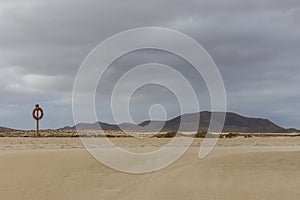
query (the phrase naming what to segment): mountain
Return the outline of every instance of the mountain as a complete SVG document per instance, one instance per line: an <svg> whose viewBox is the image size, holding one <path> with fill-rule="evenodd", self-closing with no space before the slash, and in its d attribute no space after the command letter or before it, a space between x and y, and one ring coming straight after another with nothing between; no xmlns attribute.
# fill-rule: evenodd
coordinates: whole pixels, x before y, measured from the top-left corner
<svg viewBox="0 0 300 200"><path fill-rule="evenodd" d="M124 123L119 125L105 123L101 122L97 122L92 124L87 123L83 123L77 124L77 129L82 130L98 130L100 125L103 130L117 130L140 131L178 131L195 131L195 125L198 125L198 130L207 131L210 123L210 120L214 120L215 124L220 124L221 119L225 116L225 121L223 129L223 132L240 132L251 133L249 132L258 133L278 133L299 132L295 129L286 129L279 126L267 119L259 118L252 118L239 115L235 113L229 112L225 113L219 112L214 112L214 119L211 119L212 113L207 111L203 111L205 112L185 114L166 121L145 121L137 125L136 124ZM71 127L65 127L59 130L74 130L75 126ZM211 131L214 131L214 127L212 127Z"/></svg>
<svg viewBox="0 0 300 200"><path fill-rule="evenodd" d="M14 130L9 128L3 127L1 127L0 125L0 132L12 131Z"/></svg>
<svg viewBox="0 0 300 200"><path fill-rule="evenodd" d="M100 122L96 122L94 123L80 123L75 126L71 127L70 126L66 126L58 130L76 130L74 129L81 130L99 130L100 125L102 130L121 130L118 125L116 125Z"/></svg>
<svg viewBox="0 0 300 200"><path fill-rule="evenodd" d="M288 132L287 130L281 127L266 119L258 118L251 118L242 116L235 113L230 112L226 113L216 112L213 121L220 124L221 119L225 114L225 121L223 129L223 132L260 132L265 133L284 132ZM164 129L165 130L169 131L173 130L177 128L181 120L183 120L182 127L181 129L187 131L191 131L194 129L190 129L190 126L197 123L197 116L201 115L200 116L199 126L199 130L207 131L211 118L212 112L200 112L202 113L185 114L177 117L166 122ZM214 129L212 126L212 132Z"/></svg>

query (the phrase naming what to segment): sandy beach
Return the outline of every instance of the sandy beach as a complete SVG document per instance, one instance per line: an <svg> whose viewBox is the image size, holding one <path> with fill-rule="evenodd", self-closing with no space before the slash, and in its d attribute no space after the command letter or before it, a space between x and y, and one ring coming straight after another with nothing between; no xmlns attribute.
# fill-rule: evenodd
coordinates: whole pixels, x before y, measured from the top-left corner
<svg viewBox="0 0 300 200"><path fill-rule="evenodd" d="M23 199L27 200L42 199L115 199L143 199L220 199L224 200L241 199L270 199L274 200L289 199L299 199L300 193L300 138L243 138L219 139L217 146L209 156L201 160L197 156L202 139L196 139L190 149L178 160L170 166L156 172L144 174L130 174L121 172L108 168L96 160L86 151L78 138L0 138L0 193L1 199ZM111 140L119 146L130 149L156 148L168 142L168 139L148 138L139 139L129 138L115 138Z"/></svg>

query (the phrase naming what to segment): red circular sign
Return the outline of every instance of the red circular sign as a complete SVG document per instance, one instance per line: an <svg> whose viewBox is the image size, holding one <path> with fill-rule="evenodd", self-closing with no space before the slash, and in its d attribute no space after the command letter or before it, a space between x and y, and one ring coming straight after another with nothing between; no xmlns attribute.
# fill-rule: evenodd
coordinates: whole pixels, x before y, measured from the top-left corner
<svg viewBox="0 0 300 200"><path fill-rule="evenodd" d="M33 118L37 120L39 120L43 118L44 114L43 109L39 107L39 104L36 104L35 108L32 113Z"/></svg>

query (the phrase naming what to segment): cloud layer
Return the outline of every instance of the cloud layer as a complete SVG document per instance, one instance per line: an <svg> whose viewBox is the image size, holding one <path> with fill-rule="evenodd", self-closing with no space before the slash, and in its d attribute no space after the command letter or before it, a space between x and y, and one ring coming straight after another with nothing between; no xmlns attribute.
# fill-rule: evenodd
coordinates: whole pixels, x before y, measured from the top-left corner
<svg viewBox="0 0 300 200"><path fill-rule="evenodd" d="M180 1L174 0L158 1L121 1L117 2L108 0L94 1L62 0L27 1L15 0L8 1L1 0L0 7L0 124L11 127L31 129L35 126L30 112L37 101L44 107L46 115L42 123L43 128L55 128L73 123L71 102L73 82L78 69L86 55L100 42L112 35L125 30L138 27L155 26L170 28L180 31L192 37L205 47L218 66L225 83L228 100L228 110L251 116L268 118L282 126L300 128L299 122L300 116L300 95L299 91L300 75L300 36L300 2L296 0L271 0L261 1L257 0L247 1L232 0L224 1ZM190 67L188 63L167 53L156 51L143 51L130 54L112 64L105 81L108 96L110 89L109 85L113 83L121 73L127 70L134 65L152 62L164 63L182 70ZM170 113L168 117L177 115L176 102L169 93L154 87L140 89L135 95L133 113L137 122L149 117L149 113L142 109L158 102L153 96L159 94L159 101L163 102ZM200 81L198 86L192 71L186 70L186 76L195 81L201 108L209 109L209 97L204 83ZM109 122L113 121L109 109L99 99L97 106L97 111L100 120Z"/></svg>

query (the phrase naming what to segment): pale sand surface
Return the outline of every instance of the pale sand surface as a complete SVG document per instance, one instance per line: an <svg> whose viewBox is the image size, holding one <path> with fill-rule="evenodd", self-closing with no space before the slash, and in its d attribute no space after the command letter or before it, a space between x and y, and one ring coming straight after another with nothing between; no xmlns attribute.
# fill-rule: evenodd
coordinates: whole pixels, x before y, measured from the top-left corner
<svg viewBox="0 0 300 200"><path fill-rule="evenodd" d="M219 139L217 146L209 156L201 160L197 158L200 145L203 139L196 139L191 148L180 159L170 166L162 170L146 174L129 174L116 171L103 165L96 160L86 151L78 138L0 138L0 199L23 199L27 200L44 199L54 200L65 199L126 199L130 200L139 199L170 199L174 200L189 199L218 199L222 200L243 199L268 199L272 200L293 199L298 200L300 196L300 138L243 138ZM154 139L114 138L113 141L120 146L134 150L157 148L162 145L168 143L169 139Z"/></svg>

